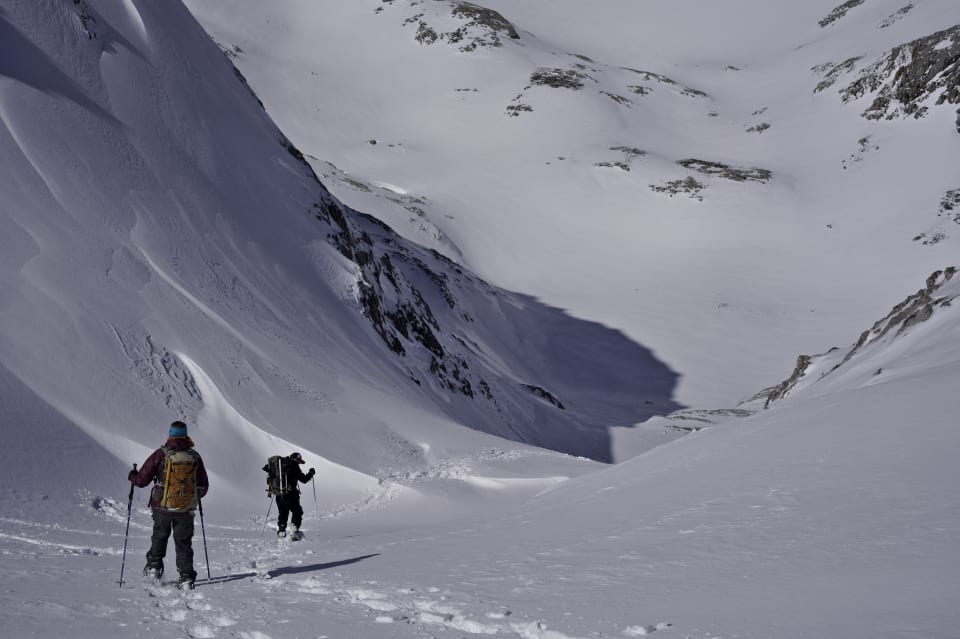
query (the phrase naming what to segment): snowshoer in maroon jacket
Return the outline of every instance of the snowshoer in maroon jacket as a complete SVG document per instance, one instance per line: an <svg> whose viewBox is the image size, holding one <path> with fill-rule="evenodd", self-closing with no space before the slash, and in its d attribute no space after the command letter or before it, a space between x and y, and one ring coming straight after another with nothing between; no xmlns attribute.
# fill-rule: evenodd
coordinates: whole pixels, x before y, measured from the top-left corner
<svg viewBox="0 0 960 639"><path fill-rule="evenodd" d="M164 571L163 563L169 538L173 534L176 552L176 563L180 578L180 588L193 589L197 573L193 568L192 538L194 533L194 513L200 499L206 495L209 486L208 477L201 457L193 448L194 444L187 434L186 424L178 420L171 424L167 439L163 446L149 456L139 471L131 471L127 478L136 486L142 488L153 482L149 503L153 513L154 524L150 550L146 554L147 562L143 575L159 579Z"/></svg>

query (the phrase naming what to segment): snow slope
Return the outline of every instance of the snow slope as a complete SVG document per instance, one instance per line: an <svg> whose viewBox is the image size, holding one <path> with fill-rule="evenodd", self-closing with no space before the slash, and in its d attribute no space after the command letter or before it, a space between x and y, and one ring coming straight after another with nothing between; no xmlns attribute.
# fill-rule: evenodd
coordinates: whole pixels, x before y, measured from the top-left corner
<svg viewBox="0 0 960 639"><path fill-rule="evenodd" d="M363 473L343 489L360 499L386 464L419 469L443 458L471 452L487 438L458 433L466 427L600 459L611 458L609 425L629 426L677 407L671 395L676 376L647 350L612 330L485 283L429 253L339 205L318 182L297 151L267 117L248 88L186 10L128 3L5 3L3 19L2 158L8 182L2 193L3 285L0 343L4 367L23 385L30 400L11 396L11 404L36 401L60 413L119 459L142 459L162 438L164 425L179 416L198 424L209 455L231 460L212 469L218 480L237 487L235 500L263 483L245 469L259 466L265 448L298 448L327 458L329 473L348 467Z"/></svg>
<svg viewBox="0 0 960 639"><path fill-rule="evenodd" d="M518 42L467 52L428 33L459 28L446 3L369 2L256 4L189 3L216 40L236 55L226 58L180 2L4 0L0 3L0 416L6 446L0 452L0 623L12 637L461 637L487 635L536 639L619 637L952 637L960 621L953 600L960 573L956 484L957 277L939 272L915 322L882 334L868 327L933 272L950 264L955 239L911 240L932 227L949 231L955 113L930 97L927 117L873 121L859 117L872 96L846 105L809 66L868 50L861 67L837 73L836 91L895 45L949 26L950 2L846 4L847 14L821 28L833 5L736 3L755 23L719 11L691 48L669 33L695 4L614 3L584 16L582 2L531 3L516 14ZM128 503L125 470L158 446L172 417L185 417L212 476L194 548L201 581L193 593L142 581L139 575L151 525L142 490ZM266 455L296 448L319 473L304 493L306 541L278 544L260 469ZM637 85L630 107L606 94L525 85L535 68L581 64L608 93ZM735 404L788 374L795 356L855 342L865 328L866 341L814 359L819 367L850 359L822 379L814 367L778 401ZM724 179L684 157L774 171L767 181ZM321 101L304 79L303 55L319 42L334 46L311 60L329 73ZM703 201L648 188L690 173L704 182ZM317 182L298 148L338 196L394 225L399 234L342 205ZM285 74L321 108L319 120L283 91ZM613 467L518 442L532 439L557 449L627 460ZM347 60L376 66L381 90ZM263 110L230 62L236 62L268 109ZM362 48L350 24L372 29ZM455 117L449 105L464 105L477 119ZM461 47L490 32L471 26ZM452 121L462 136L450 147ZM881 149L858 143L868 133Z"/></svg>
<svg viewBox="0 0 960 639"><path fill-rule="evenodd" d="M274 6L250 0L188 0L187 4L251 82L267 109L343 201L380 217L401 232L458 260L490 281L613 328L646 346L680 375L675 399L686 406L731 407L780 374L796 355L839 341L881 313L889 302L956 255L958 236L937 207L946 192L957 187L956 104L933 105L926 119L869 120L860 116L876 93L843 103L839 91L886 51L960 23L956 2L880 0L865 3L738 1L715 6L694 0L671 2L620 0L597 5L570 0L453 2L297 0ZM735 181L676 164L691 159L771 172L769 180ZM699 193L670 195L652 190L689 177L705 186ZM835 85L818 91L827 70L854 57L857 61L835 73ZM570 83L534 81L544 69L579 78ZM948 236L931 245L913 238L939 234ZM511 29L481 10L495 10Z"/></svg>
<svg viewBox="0 0 960 639"><path fill-rule="evenodd" d="M412 525L401 508L352 516L308 507L306 541L277 544L262 514L243 523L207 514L211 578L190 594L138 582L136 555L128 557L128 583L120 590L83 588L116 580L124 505L104 497L74 511L67 526L48 503L37 505L31 517L5 514L0 523L0 539L5 557L4 617L18 635L59 636L68 622L75 636L302 637L440 637L495 636L548 639L661 635L665 637L951 637L960 622L953 600L960 583L955 457L958 446L956 384L960 376L957 305L944 306L897 338L910 347L896 357L897 372L872 378L837 377L811 401L804 389L759 415L707 429L654 449L627 462L561 483L541 483L542 494L446 524ZM134 514L131 552L144 550L149 516L139 507ZM450 475L432 489L476 503ZM862 367L889 362L890 348L862 352ZM943 298L960 294L955 281L940 291Z"/></svg>

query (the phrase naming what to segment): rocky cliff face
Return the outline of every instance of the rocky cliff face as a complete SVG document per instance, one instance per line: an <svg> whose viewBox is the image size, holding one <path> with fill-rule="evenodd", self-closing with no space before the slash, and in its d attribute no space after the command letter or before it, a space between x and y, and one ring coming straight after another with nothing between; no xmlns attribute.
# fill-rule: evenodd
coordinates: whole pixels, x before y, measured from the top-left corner
<svg viewBox="0 0 960 639"><path fill-rule="evenodd" d="M341 254L358 266L356 296L359 311L389 351L394 362L412 382L455 417L474 428L495 435L604 461L610 460L609 425L629 425L681 408L671 398L677 376L645 350L619 333L596 324L581 321L531 299L492 287L439 253L405 241L377 219L350 209L331 196L318 201L314 213L319 222L328 226L328 238ZM533 352L541 362L528 361Z"/></svg>
<svg viewBox="0 0 960 639"><path fill-rule="evenodd" d="M911 328L930 319L937 309L950 306L957 292L940 292L958 274L955 266L933 272L927 279L924 287L894 306L889 313L860 335L857 341L847 349L833 348L825 353L817 355L799 355L793 374L779 384L763 390L751 400L763 400L766 408L774 402L783 399L803 381L810 383L820 380L840 369L876 344L894 340ZM818 374L815 379L808 378L815 370Z"/></svg>
<svg viewBox="0 0 960 639"><path fill-rule="evenodd" d="M863 64L863 57L854 57L840 63L830 63L813 68L825 78L817 85L815 92L823 91L859 67L856 78L840 90L841 99L846 103L872 96L872 100L861 115L868 119L922 118L927 115L932 107L946 104L953 105L960 104L960 24L895 47L880 57ZM956 129L960 134L960 108L957 112Z"/></svg>

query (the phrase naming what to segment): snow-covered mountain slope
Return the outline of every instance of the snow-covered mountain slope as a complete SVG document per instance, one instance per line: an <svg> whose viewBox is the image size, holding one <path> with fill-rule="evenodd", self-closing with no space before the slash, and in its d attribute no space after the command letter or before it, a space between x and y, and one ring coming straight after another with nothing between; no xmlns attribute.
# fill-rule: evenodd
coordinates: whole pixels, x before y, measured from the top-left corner
<svg viewBox="0 0 960 639"><path fill-rule="evenodd" d="M24 423L37 447L88 447L91 439L120 461L142 460L163 438L165 425L176 417L188 420L220 489L210 499L243 504L263 483L256 472L266 454L297 448L321 460L320 475L337 479L323 497L331 507L363 500L386 474L425 472L437 464L508 444L469 429L601 460L613 458L610 426L628 427L678 407L672 396L677 374L623 334L524 296L491 286L438 254L401 238L378 222L344 207L320 184L296 147L276 128L227 60L181 4L40 1L4 3L0 17L0 159L6 179L0 197L0 352L6 381L3 409ZM90 464L90 485L116 477L117 463ZM557 457L558 474L580 473L591 464ZM643 448L676 436L656 428L641 435ZM50 415L79 429L73 438L47 424ZM41 477L37 492L50 490Z"/></svg>
<svg viewBox="0 0 960 639"><path fill-rule="evenodd" d="M960 621L953 594L960 588L960 557L955 540L960 528L955 482L960 432L955 426L960 357L956 350L957 308L942 303L926 321L910 326L896 341L909 346L907 354L881 339L870 346L874 363L887 353L902 365L874 378L832 375L821 380L819 394L798 390L759 414L689 435L620 464L564 482L544 478L527 487L526 501L512 501L525 486L517 479L471 476L469 465L511 467L510 454L449 466L422 480L421 508L384 508L357 513L308 507L307 540L293 544L272 541L273 525L261 515L234 520L241 510L207 509L210 576L191 594L141 581L136 573L149 530L149 516L139 504L134 513L124 588L104 588L118 578L125 513L124 502L97 495L78 508L61 499L5 502L0 533L7 587L2 595L5 627L19 636L60 636L68 625L74 637L175 636L256 639L287 637L454 638L491 635L522 639L581 639L647 636L697 638L841 636L852 639L883 637L951 637ZM473 515L454 522L424 524L423 513L435 516L455 502L474 507ZM495 486L503 501L497 510L479 509L478 494ZM523 459L531 476L556 460L526 455ZM955 279L939 286L935 300L956 295ZM389 494L370 495L382 505Z"/></svg>
<svg viewBox="0 0 960 639"><path fill-rule="evenodd" d="M943 203L958 189L956 32L960 7L951 0L846 2L741 0L714 6L692 0L663 3L616 0L598 6L573 0L506 1L293 1L274 6L251 0L188 0L188 6L247 77L271 114L341 198L476 271L487 280L619 330L650 349L680 376L676 400L687 406L730 407L776 378L798 352L812 352L859 329L923 276L952 261L960 235ZM909 96L914 79L922 79L923 89Z"/></svg>
<svg viewBox="0 0 960 639"><path fill-rule="evenodd" d="M807 398L850 386L873 385L926 369L936 369L960 360L960 344L956 334L960 321L953 303L960 293L960 280L955 279L957 268L953 266L935 272L928 277L924 287L894 306L888 314L862 333L854 344L847 348L832 347L828 352L813 356L801 355L791 376L779 384L759 394L766 407L791 395L798 395Z"/></svg>
<svg viewBox="0 0 960 639"><path fill-rule="evenodd" d="M521 3L299 2L190 4L229 55L227 59L176 0L0 0L0 425L0 621L9 636L279 639L285 637L596 639L600 637L952 637L960 622L953 594L960 590L956 482L959 363L956 273L946 268L849 348L826 354L777 401L736 406L736 401L785 376L796 355L848 343L935 270L954 263L955 144L950 35L951 2L733 3L709 9L692 2ZM152 523L142 490L128 503L125 469L159 445L173 416L186 418L213 479L193 549L202 582L189 594L139 580ZM278 545L260 468L265 455L301 450L319 478L304 490L306 541ZM517 443L519 439L604 458L643 453L613 467ZM891 56L925 87L910 94L885 65ZM281 99L296 82L315 103ZM324 80L305 82L306 52ZM328 193L305 159L355 210ZM711 424L679 439L678 428Z"/></svg>

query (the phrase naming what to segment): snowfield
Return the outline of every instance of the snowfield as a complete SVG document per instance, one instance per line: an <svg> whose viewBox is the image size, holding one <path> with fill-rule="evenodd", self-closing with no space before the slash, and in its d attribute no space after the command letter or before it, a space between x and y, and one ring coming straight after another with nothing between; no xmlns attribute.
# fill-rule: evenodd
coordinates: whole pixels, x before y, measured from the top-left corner
<svg viewBox="0 0 960 639"><path fill-rule="evenodd" d="M0 566L0 635L14 637L371 638L593 639L655 635L664 639L952 638L960 627L960 503L957 496L960 398L960 276L956 275L960 197L960 6L949 0L654 2L643 0L574 1L256 0L0 0ZM127 471L161 445L173 419L185 419L212 481L194 539L197 590L178 591L171 543L161 584L140 577L152 525L144 489L128 501ZM264 492L266 457L297 450L318 473L302 490L304 540L276 540L276 506Z"/></svg>

